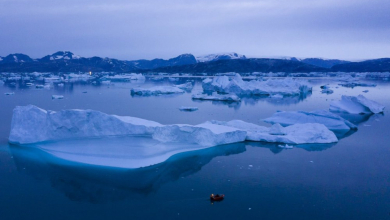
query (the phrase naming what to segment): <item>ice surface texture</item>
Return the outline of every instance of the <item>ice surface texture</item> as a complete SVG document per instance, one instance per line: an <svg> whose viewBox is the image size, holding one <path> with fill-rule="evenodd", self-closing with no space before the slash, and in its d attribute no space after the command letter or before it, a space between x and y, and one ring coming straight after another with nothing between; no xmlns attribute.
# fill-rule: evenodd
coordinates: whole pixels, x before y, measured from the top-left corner
<svg viewBox="0 0 390 220"><path fill-rule="evenodd" d="M246 141L253 141L270 142L277 143L296 144L300 144L329 143L333 143L338 141L338 140L334 133L327 128L322 124L315 123L295 124L290 126L284 127L278 124L276 124L271 127L270 128L249 123L239 120L228 121L230 122L212 121L211 123L232 127L243 130L247 132Z"/></svg>
<svg viewBox="0 0 390 220"><path fill-rule="evenodd" d="M265 122L273 124L278 123L284 126L287 126L296 124L313 123L317 123L325 125L328 129L337 132L347 132L351 129L357 129L357 126L337 115L325 110L319 110L310 112L304 111L282 111L274 113L271 117L264 119Z"/></svg>
<svg viewBox="0 0 390 220"><path fill-rule="evenodd" d="M307 93L311 91L312 87L308 85L307 81L299 80L295 80L288 78L282 80L276 79L270 79L266 81L259 81L255 80L249 81L243 81L240 75L237 74L230 80L228 76L219 76L212 79L208 78L208 79L203 80L202 85L204 91L215 91L221 93L229 93L239 95L272 95L276 94L285 95L298 95L302 93Z"/></svg>
<svg viewBox="0 0 390 220"><path fill-rule="evenodd" d="M347 113L354 114L370 114L374 113L374 114L383 112L385 107L382 105L374 101L368 99L362 95L358 95L357 97L351 96L347 96L343 95L340 101L335 101L331 102L330 107L330 111Z"/></svg>
<svg viewBox="0 0 390 220"><path fill-rule="evenodd" d="M161 142L181 142L201 145L204 146L212 146L240 142L247 140L254 141L279 142L292 144L315 143L328 143L337 142L336 136L323 125L315 123L303 124L298 124L286 127L275 125L270 128L253 124L238 120L226 122L211 121L196 125L187 125L181 124L167 125L163 125L156 122L133 117L110 115L98 111L90 110L77 110L47 111L32 105L26 106L19 106L14 109L9 140L10 143L19 144L25 144L56 140L96 137L115 136L144 135L148 135Z"/></svg>

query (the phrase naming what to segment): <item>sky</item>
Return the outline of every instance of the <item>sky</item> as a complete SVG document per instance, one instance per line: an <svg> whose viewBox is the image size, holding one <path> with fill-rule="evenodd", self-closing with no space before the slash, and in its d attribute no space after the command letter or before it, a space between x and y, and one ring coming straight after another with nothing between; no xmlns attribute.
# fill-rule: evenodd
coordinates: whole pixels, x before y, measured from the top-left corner
<svg viewBox="0 0 390 220"><path fill-rule="evenodd" d="M332 58L350 60L357 60L390 57L390 0L384 0L203 0L122 0L65 0L0 0L0 56L5 56L11 53L24 53L36 59L52 53L65 50L84 57L99 56L128 60L162 58L167 59L186 53L190 53L199 56L213 53L234 52L251 57L272 57L287 56L303 58L310 57Z"/></svg>

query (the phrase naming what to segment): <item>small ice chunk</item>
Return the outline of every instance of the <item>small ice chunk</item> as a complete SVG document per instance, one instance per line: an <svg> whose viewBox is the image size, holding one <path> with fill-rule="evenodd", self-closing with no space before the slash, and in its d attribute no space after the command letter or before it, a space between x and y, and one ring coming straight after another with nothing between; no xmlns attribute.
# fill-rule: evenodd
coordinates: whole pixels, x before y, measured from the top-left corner
<svg viewBox="0 0 390 220"><path fill-rule="evenodd" d="M369 90L365 90L361 92L368 93L369 91Z"/></svg>
<svg viewBox="0 0 390 220"><path fill-rule="evenodd" d="M278 99L283 98L283 95L279 94L272 94L274 95L270 95L270 98L280 98Z"/></svg>
<svg viewBox="0 0 390 220"><path fill-rule="evenodd" d="M187 91L191 91L193 88L193 84L191 82L187 82L187 83L176 85L174 86L176 87Z"/></svg>
<svg viewBox="0 0 390 220"><path fill-rule="evenodd" d="M7 92L3 94L7 95L14 95L16 93L12 92Z"/></svg>
<svg viewBox="0 0 390 220"><path fill-rule="evenodd" d="M211 94L213 95L201 94L194 94L192 97L192 99L207 100L222 101L239 102L242 100L237 96L235 95L222 95L215 93Z"/></svg>
<svg viewBox="0 0 390 220"><path fill-rule="evenodd" d="M284 145L278 145L278 148L287 149L292 149L293 147L293 146L286 144Z"/></svg>
<svg viewBox="0 0 390 220"><path fill-rule="evenodd" d="M374 113L374 114L383 112L385 107L382 105L374 101L368 99L362 95L358 95L357 97L353 96L347 96L343 95L340 101L335 101L331 102L330 107L330 111L339 112L341 112L353 114L370 114Z"/></svg>
<svg viewBox="0 0 390 220"><path fill-rule="evenodd" d="M63 99L64 97L65 96L59 95L52 95L52 99Z"/></svg>

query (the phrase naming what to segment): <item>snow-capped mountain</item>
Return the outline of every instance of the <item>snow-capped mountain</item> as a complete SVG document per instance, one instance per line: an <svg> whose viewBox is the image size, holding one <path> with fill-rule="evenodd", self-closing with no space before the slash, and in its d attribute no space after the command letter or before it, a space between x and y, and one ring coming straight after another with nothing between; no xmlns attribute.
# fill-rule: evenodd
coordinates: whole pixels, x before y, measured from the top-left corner
<svg viewBox="0 0 390 220"><path fill-rule="evenodd" d="M4 57L0 60L2 63L18 63L29 62L33 62L34 60L27 55L18 53L14 54L9 54L8 56Z"/></svg>
<svg viewBox="0 0 390 220"><path fill-rule="evenodd" d="M56 60L67 60L76 59L80 59L80 56L74 55L72 52L68 51L58 51L58 52L51 54L53 55L48 55L40 59L43 61Z"/></svg>
<svg viewBox="0 0 390 220"><path fill-rule="evenodd" d="M207 62L219 60L237 59L246 59L246 56L244 55L239 54L232 52L234 53L225 53L211 54L203 56L200 56L196 57L197 62Z"/></svg>

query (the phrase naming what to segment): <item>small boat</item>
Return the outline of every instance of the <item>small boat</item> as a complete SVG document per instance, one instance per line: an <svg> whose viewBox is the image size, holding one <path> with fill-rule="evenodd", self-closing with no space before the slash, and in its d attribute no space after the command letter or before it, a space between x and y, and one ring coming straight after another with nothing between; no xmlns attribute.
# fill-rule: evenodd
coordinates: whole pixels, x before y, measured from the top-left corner
<svg viewBox="0 0 390 220"><path fill-rule="evenodd" d="M224 194L218 195L217 193L216 195L212 194L210 196L210 200L213 201L220 201L224 199Z"/></svg>

